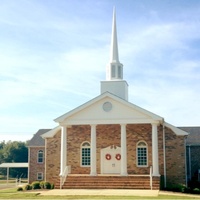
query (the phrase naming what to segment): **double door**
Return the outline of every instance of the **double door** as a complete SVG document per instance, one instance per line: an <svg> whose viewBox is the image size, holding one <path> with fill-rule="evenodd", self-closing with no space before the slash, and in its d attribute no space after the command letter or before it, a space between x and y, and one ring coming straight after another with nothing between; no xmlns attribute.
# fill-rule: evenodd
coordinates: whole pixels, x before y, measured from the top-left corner
<svg viewBox="0 0 200 200"><path fill-rule="evenodd" d="M116 146L109 146L109 147L102 149L101 150L101 173L104 174L120 174L121 168L121 148Z"/></svg>

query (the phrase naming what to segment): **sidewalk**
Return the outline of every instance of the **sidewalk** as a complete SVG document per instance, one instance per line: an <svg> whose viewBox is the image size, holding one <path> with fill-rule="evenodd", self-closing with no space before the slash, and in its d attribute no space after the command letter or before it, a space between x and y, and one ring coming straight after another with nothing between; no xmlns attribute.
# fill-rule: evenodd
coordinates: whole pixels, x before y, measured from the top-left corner
<svg viewBox="0 0 200 200"><path fill-rule="evenodd" d="M97 195L104 196L158 196L159 192L159 190L135 190L111 189L61 189L63 190L57 189L53 189L55 190L43 191L42 191L40 195L45 195L43 196L50 195L90 195L99 196Z"/></svg>

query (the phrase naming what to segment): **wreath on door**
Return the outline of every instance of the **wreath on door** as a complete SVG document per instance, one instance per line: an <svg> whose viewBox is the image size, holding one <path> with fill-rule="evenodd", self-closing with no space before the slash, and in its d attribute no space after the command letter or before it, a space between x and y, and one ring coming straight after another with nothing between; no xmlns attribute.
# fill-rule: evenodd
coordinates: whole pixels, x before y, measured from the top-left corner
<svg viewBox="0 0 200 200"><path fill-rule="evenodd" d="M111 160L111 155L110 154L106 154L105 156L106 160Z"/></svg>
<svg viewBox="0 0 200 200"><path fill-rule="evenodd" d="M121 160L121 155L120 154L116 154L115 158L118 160Z"/></svg>

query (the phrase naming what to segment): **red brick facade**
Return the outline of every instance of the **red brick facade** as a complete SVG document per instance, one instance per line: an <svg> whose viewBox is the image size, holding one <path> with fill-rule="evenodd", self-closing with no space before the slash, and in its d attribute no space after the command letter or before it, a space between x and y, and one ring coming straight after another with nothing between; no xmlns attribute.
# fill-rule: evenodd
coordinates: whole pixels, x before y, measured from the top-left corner
<svg viewBox="0 0 200 200"><path fill-rule="evenodd" d="M127 170L128 174L149 174L149 167L152 166L152 128L151 124L129 124L126 126L127 138ZM158 134L159 170L161 175L164 175L164 157L163 142L165 142L166 152L166 167L167 183L180 183L185 184L185 157L184 136L178 136L169 129L165 128L165 141L163 141L163 130L162 126L158 126ZM80 152L81 144L85 141L90 142L91 138L91 127L88 125L83 125L79 126L73 126L67 129L67 165L71 165L71 174L90 174L90 167L81 167L81 150ZM100 150L109 146L113 145L120 146L121 136L121 132L120 125L97 125L96 129L97 157L97 173L100 174L101 170ZM52 182L59 177L60 169L60 137L61 133L60 131L52 138L48 138L46 142L46 180ZM137 167L136 161L137 159L136 151L136 147L137 143L142 140L146 142L148 147L148 167Z"/></svg>
<svg viewBox="0 0 200 200"><path fill-rule="evenodd" d="M42 173L43 175L43 179L45 179L45 147L29 147L29 183L33 183L32 182L37 180L38 179L37 176L38 173ZM41 150L44 152L44 158L42 163L38 163L38 151Z"/></svg>

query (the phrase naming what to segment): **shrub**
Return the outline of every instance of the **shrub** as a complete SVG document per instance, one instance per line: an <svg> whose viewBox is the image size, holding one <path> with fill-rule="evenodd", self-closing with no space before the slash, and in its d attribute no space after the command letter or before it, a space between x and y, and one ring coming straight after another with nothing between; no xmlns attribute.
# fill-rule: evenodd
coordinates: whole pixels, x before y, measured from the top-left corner
<svg viewBox="0 0 200 200"><path fill-rule="evenodd" d="M18 191L23 191L23 188L22 187L18 187L17 190Z"/></svg>
<svg viewBox="0 0 200 200"><path fill-rule="evenodd" d="M44 182L44 189L51 189L51 184L48 182Z"/></svg>
<svg viewBox="0 0 200 200"><path fill-rule="evenodd" d="M24 187L24 190L31 190L32 188L32 186L28 184Z"/></svg>
<svg viewBox="0 0 200 200"><path fill-rule="evenodd" d="M41 181L40 184L40 188L42 189L46 188L43 186L45 185L45 181Z"/></svg>
<svg viewBox="0 0 200 200"><path fill-rule="evenodd" d="M184 191L186 187L184 185L178 184L171 184L173 185L168 185L166 189L166 190L176 192L184 192Z"/></svg>
<svg viewBox="0 0 200 200"><path fill-rule="evenodd" d="M40 182L36 181L31 184L32 185L32 189L40 189Z"/></svg>
<svg viewBox="0 0 200 200"><path fill-rule="evenodd" d="M51 189L54 189L54 183L51 184Z"/></svg>
<svg viewBox="0 0 200 200"><path fill-rule="evenodd" d="M192 192L194 194L200 194L200 189L198 188L194 188Z"/></svg>

